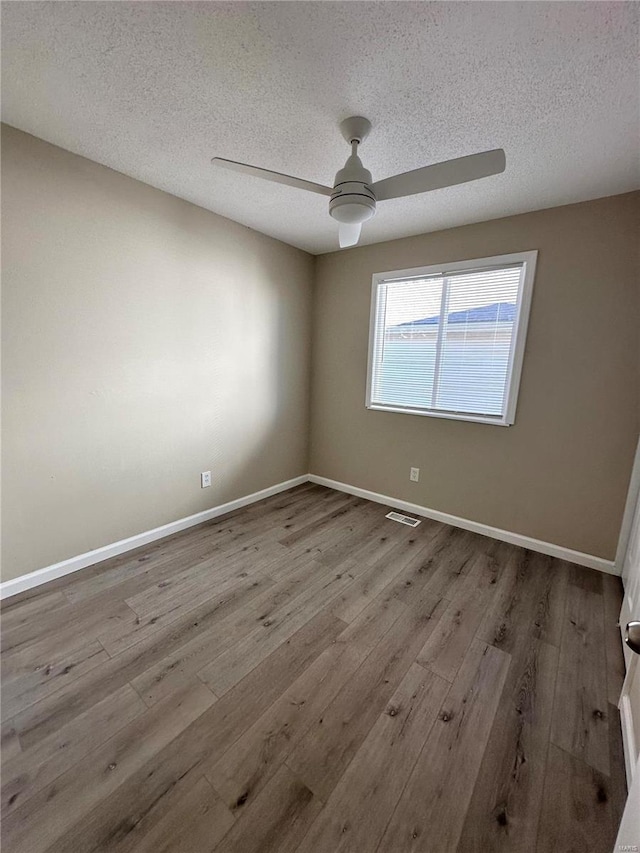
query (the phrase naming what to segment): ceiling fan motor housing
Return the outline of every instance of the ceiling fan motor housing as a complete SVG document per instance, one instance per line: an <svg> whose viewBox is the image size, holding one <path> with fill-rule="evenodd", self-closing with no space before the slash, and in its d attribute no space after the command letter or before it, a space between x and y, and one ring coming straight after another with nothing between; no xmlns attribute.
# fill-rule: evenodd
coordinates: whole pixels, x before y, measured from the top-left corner
<svg viewBox="0 0 640 853"><path fill-rule="evenodd" d="M339 170L336 175L332 194L330 199L329 208L330 215L339 222L348 223L361 223L373 217L376 210L376 198L371 186L372 180L371 173L363 167L359 157L354 153L348 159L343 169Z"/></svg>

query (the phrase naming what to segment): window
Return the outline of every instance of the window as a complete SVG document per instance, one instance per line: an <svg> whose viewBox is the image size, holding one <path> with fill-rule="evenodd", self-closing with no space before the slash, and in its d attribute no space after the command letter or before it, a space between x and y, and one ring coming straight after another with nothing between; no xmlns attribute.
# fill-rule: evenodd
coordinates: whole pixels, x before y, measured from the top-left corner
<svg viewBox="0 0 640 853"><path fill-rule="evenodd" d="M366 406L373 409L507 425L514 423L516 405L537 251L373 275L369 362Z"/></svg>

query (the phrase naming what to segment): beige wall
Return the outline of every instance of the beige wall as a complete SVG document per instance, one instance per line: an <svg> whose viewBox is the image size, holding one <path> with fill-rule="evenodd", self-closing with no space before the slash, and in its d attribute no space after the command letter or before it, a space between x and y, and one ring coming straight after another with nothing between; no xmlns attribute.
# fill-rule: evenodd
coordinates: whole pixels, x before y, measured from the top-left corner
<svg viewBox="0 0 640 853"><path fill-rule="evenodd" d="M640 192L522 215L321 256L316 261L313 350L311 471L318 475L605 558L614 558L638 430L639 395L638 370L640 271L638 259ZM372 273L534 249L539 252L525 357L515 426L506 427L366 410L364 404L367 361L371 279ZM420 483L409 483L409 466L421 468ZM378 213L393 216L391 208Z"/></svg>
<svg viewBox="0 0 640 853"><path fill-rule="evenodd" d="M606 558L613 558L638 429L638 334L640 323L637 241L640 213L640 192L321 256L314 261L309 255L6 126L2 129L3 299L3 580L19 575L311 471L319 475ZM365 410L364 406L371 278L373 272L538 248L539 258L516 423L508 428ZM309 387L312 311L313 339L311 461L308 465ZM211 469L214 487L200 490L199 472ZM421 483L408 482L409 466L421 467Z"/></svg>
<svg viewBox="0 0 640 853"><path fill-rule="evenodd" d="M313 258L307 254L15 130L2 127L3 296L3 576L6 580L307 472L309 347ZM214 486L200 490L200 472L211 469Z"/></svg>

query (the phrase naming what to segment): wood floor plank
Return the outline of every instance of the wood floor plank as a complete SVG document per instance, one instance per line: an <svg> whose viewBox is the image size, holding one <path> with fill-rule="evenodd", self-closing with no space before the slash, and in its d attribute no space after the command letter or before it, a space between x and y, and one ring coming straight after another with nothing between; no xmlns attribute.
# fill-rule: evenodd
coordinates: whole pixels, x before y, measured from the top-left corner
<svg viewBox="0 0 640 853"><path fill-rule="evenodd" d="M325 539L329 526L334 531L343 527L345 522L349 520L361 507L365 506L366 502L359 498L343 494L340 499L340 503L334 508L326 508L325 511L295 530L293 525L286 535L279 540L282 545L288 548L299 545L302 541L310 547L317 537Z"/></svg>
<svg viewBox="0 0 640 853"><path fill-rule="evenodd" d="M342 559L338 558L335 551L328 549L324 551L320 558L321 562L326 565L333 565L336 569L343 570L351 566L359 567L363 565L368 567L375 561L381 559L406 539L410 538L407 528L396 524L392 527L378 524L358 545L347 542L347 546L339 550L344 552Z"/></svg>
<svg viewBox="0 0 640 853"><path fill-rule="evenodd" d="M428 541L415 561L409 561L395 579L389 590L401 601L409 603L423 590L429 595L451 599L463 583L478 552L477 545L483 539L467 531L456 530L453 534L451 528L442 525Z"/></svg>
<svg viewBox="0 0 640 853"><path fill-rule="evenodd" d="M426 606L420 614L408 611L407 616L395 621L353 676L324 711L286 761L288 765L322 801L328 799L331 791L360 746L390 697L410 667L428 635L434 628L440 615L434 616L440 600L432 599L430 607Z"/></svg>
<svg viewBox="0 0 640 853"><path fill-rule="evenodd" d="M109 660L109 656L99 641L92 641L78 647L67 653L59 660L54 656L29 667L28 671L15 674L5 680L2 693L2 712L4 717L10 718L55 692L60 688L71 683L84 674L98 667Z"/></svg>
<svg viewBox="0 0 640 853"><path fill-rule="evenodd" d="M299 842L322 807L322 802L283 764L274 777L238 822L215 848L216 853L294 853L298 846Z"/></svg>
<svg viewBox="0 0 640 853"><path fill-rule="evenodd" d="M335 565L339 560L340 555L348 553L350 549L357 551L368 528L373 539L376 530L383 529L386 535L394 536L393 529L389 525L394 523L384 519L384 507L361 499L353 499L353 503L347 505L325 517L318 520L317 525L310 526L308 530L300 530L299 533L278 541L286 546L291 556L296 559L309 555L314 557L319 562L328 566Z"/></svg>
<svg viewBox="0 0 640 853"><path fill-rule="evenodd" d="M503 560L503 570L497 582L497 592L478 631L477 637L507 652L517 647L523 634L542 639L554 639L556 645L564 624L564 603L549 607L549 595L553 582L554 566L547 556L512 546L505 546L508 550Z"/></svg>
<svg viewBox="0 0 640 853"><path fill-rule="evenodd" d="M117 787L152 755L172 740L215 701L213 694L199 682L180 694L174 695L167 702L137 718L112 738L18 808L3 821L3 848L8 851L43 853L71 826L79 821L107 795Z"/></svg>
<svg viewBox="0 0 640 853"><path fill-rule="evenodd" d="M610 783L607 776L551 743L549 753L542 811L536 849L537 853L590 853L594 851L613 851L617 828L615 811L610 794Z"/></svg>
<svg viewBox="0 0 640 853"><path fill-rule="evenodd" d="M173 605L160 614L153 611L148 616L140 617L133 611L109 625L108 629L98 635L98 640L112 657L120 654L140 642L156 634L167 625L174 625L183 618L198 620L199 614L204 612L210 617L218 610L222 608L232 609L236 602L240 607L242 602L247 600L247 593L260 593L273 586L273 582L264 575L255 573L245 578L234 578L220 584L215 591L210 590L209 594L198 596L196 599Z"/></svg>
<svg viewBox="0 0 640 853"><path fill-rule="evenodd" d="M126 684L71 722L35 745L32 749L21 752L3 766L1 796L3 816L20 806L28 799L74 765L89 753L138 716L146 711L146 706L132 687Z"/></svg>
<svg viewBox="0 0 640 853"><path fill-rule="evenodd" d="M124 555L114 562L110 561L102 565L100 570L86 577L82 576L77 582L64 591L69 603L77 605L99 596L104 601L105 595L113 591L120 596L133 595L136 589L142 589L148 584L160 581L165 575L170 577L174 572L179 572L182 566L191 564L210 555L215 546L212 542L213 535L211 531L201 528L193 528L190 538L184 532L166 540L161 540L149 546ZM188 543L184 549L179 548L182 541ZM127 584L130 589L122 591L122 584Z"/></svg>
<svg viewBox="0 0 640 853"><path fill-rule="evenodd" d="M526 636L523 642L512 652L512 660L476 781L460 839L460 849L476 853L490 851L506 853L535 851L538 820L541 807L558 660L558 648Z"/></svg>
<svg viewBox="0 0 640 853"><path fill-rule="evenodd" d="M358 616L354 618L339 636L337 641L362 650L368 654L397 620L407 615L407 608L391 597L380 595L375 598ZM333 613L333 608L329 606Z"/></svg>
<svg viewBox="0 0 640 853"><path fill-rule="evenodd" d="M233 816L220 800L206 779L202 776L194 780L189 776L188 780L180 780L172 793L171 803L163 802L161 809L153 808L142 817L138 823L100 848L101 853L173 853L178 850L192 853L210 851L234 824Z"/></svg>
<svg viewBox="0 0 640 853"><path fill-rule="evenodd" d="M107 629L111 621L120 618L127 608L123 600L113 599L107 602L95 599L80 607L70 604L58 607L9 631L3 631L2 654L28 654L32 645L40 645L44 637L48 638L52 649L59 645L68 644L69 640L81 636L89 640L95 640L99 633Z"/></svg>
<svg viewBox="0 0 640 853"><path fill-rule="evenodd" d="M337 853L349 851L375 851L449 689L449 683L414 663L407 673L344 774L333 790L326 806L315 821L298 850L302 853Z"/></svg>
<svg viewBox="0 0 640 853"><path fill-rule="evenodd" d="M152 809L163 811L167 802L167 812L171 807L173 790L179 780L201 775L206 762L213 762L250 727L322 652L330 645L345 625L327 612L321 612L294 636L289 643L282 644L258 669L254 670L226 695L217 701L128 778L85 817L73 825L47 853L65 853L106 849L116 839L121 839Z"/></svg>
<svg viewBox="0 0 640 853"><path fill-rule="evenodd" d="M609 703L617 707L619 701L625 674L625 667L619 628L619 616L622 604L623 594L623 587L620 578L612 575L607 575L602 578L603 588L604 614L605 624L605 641L607 681L607 695Z"/></svg>
<svg viewBox="0 0 640 853"><path fill-rule="evenodd" d="M407 612L398 602L379 600L373 604L337 636L335 642L324 651L238 741L209 767L205 764L207 776L228 806L234 810L242 809L257 793L306 733L311 725L393 624Z"/></svg>
<svg viewBox="0 0 640 853"><path fill-rule="evenodd" d="M180 646L132 679L132 684L148 704L152 705L200 673L228 649L235 647L248 636L253 636L258 626L268 629L271 623L275 627L280 625L280 617L303 590L305 585L313 575L318 575L317 565L311 560L299 565L299 571L267 589L255 597L243 608L235 609L223 619L217 621L214 626L205 632L199 632L192 640Z"/></svg>
<svg viewBox="0 0 640 853"><path fill-rule="evenodd" d="M357 616L385 589L410 561L420 554L424 546L417 537L405 532L405 536L389 550L377 555L369 565L366 561L364 569L356 581L340 596L336 600L332 606L333 611L337 617L349 622Z"/></svg>
<svg viewBox="0 0 640 853"><path fill-rule="evenodd" d="M225 587L253 576L264 576L269 573L269 567L283 559L283 549L278 544L266 543L259 548L259 555L252 549L232 554L220 554L197 561L184 570L160 581L125 599L126 604L140 617L159 616L181 606L188 606L197 600L220 591ZM255 568L258 555L260 563L260 572Z"/></svg>
<svg viewBox="0 0 640 853"><path fill-rule="evenodd" d="M621 719L618 707L610 704L608 709L609 723L609 747L610 769L608 794L611 807L612 826L617 830L621 820L628 796L626 772L621 727Z"/></svg>
<svg viewBox="0 0 640 853"><path fill-rule="evenodd" d="M473 639L484 614L482 606L474 601L452 603L448 607L435 630L417 657L417 662L449 682L453 682L460 666Z"/></svg>
<svg viewBox="0 0 640 853"><path fill-rule="evenodd" d="M421 529L419 535L407 528L399 530L396 522L386 518L386 514L390 509L378 504L371 503L361 509L360 514L349 523L349 534L324 549L317 559L323 564L335 566L341 564L345 560L355 561L366 560L373 555L379 557L386 549L381 550L380 545L387 541L391 543L400 541L403 534L410 533L409 537L418 541L428 539L427 528Z"/></svg>
<svg viewBox="0 0 640 853"><path fill-rule="evenodd" d="M542 586L536 604L535 619L532 630L532 636L560 649L563 627L566 602L568 591L570 564L561 560L556 560L545 555L537 555L532 567L542 578Z"/></svg>
<svg viewBox="0 0 640 853"><path fill-rule="evenodd" d="M569 593L565 613L564 628L560 652L556 699L550 740L556 745L605 774L609 774L609 739L604 620L604 607L602 594L591 590L583 585L573 585Z"/></svg>
<svg viewBox="0 0 640 853"><path fill-rule="evenodd" d="M569 581L571 585L598 595L603 595L603 583L604 573L575 564L568 563L569 577Z"/></svg>
<svg viewBox="0 0 640 853"><path fill-rule="evenodd" d="M21 606L47 595L58 592L64 592L64 587L78 579L74 572L73 575L66 575L51 581L41 584L11 595L5 598L0 601L0 610L10 611L17 607ZM97 566L88 566L83 571L83 575L89 576L95 573Z"/></svg>
<svg viewBox="0 0 640 853"><path fill-rule="evenodd" d="M322 487L315 486L308 494L304 501L297 500L288 504L286 513L275 519L272 511L268 511L272 530L276 532L278 540L297 532L320 519L325 518L332 511L351 504L353 500L352 496Z"/></svg>
<svg viewBox="0 0 640 853"><path fill-rule="evenodd" d="M513 550L511 546L503 542L496 541L489 545L484 542L477 553L473 556L469 570L462 585L461 591L462 595L469 589L475 589L477 593L487 604L494 601L499 589L498 583ZM450 600L455 600L455 596L451 596Z"/></svg>
<svg viewBox="0 0 640 853"><path fill-rule="evenodd" d="M482 642L474 640L429 736L378 848L379 853L392 850L396 853L419 851L434 853L449 853L457 849L466 811L471 797L510 662L509 655Z"/></svg>
<svg viewBox="0 0 640 853"><path fill-rule="evenodd" d="M0 609L2 624L2 629L4 633L14 630L26 624L33 624L33 620L42 614L68 604L68 600L62 592L58 591L38 596L24 602L19 602L12 603L12 599L5 600Z"/></svg>
<svg viewBox="0 0 640 853"><path fill-rule="evenodd" d="M120 564L117 569L110 567L110 560L105 563L100 573L81 582L85 585L81 596L73 585L65 590L65 594L72 602L76 619L90 618L95 614L123 604L125 600L161 583L170 583L174 578L200 562L214 559L214 565L225 566L227 561L251 557L253 564L260 559L262 552L273 553L274 545L267 539L268 523L263 520L263 530L250 538L249 542L240 538L244 531L229 535L230 539L239 538L236 542L212 544L210 530L194 527L195 544L189 538L181 539L182 534L176 534L173 541L156 554L148 558L144 551L133 552L129 563ZM52 616L60 623L65 614L57 613Z"/></svg>
<svg viewBox="0 0 640 853"><path fill-rule="evenodd" d="M496 589L496 580L499 570L499 562L494 556L487 554L480 554L476 559L464 582L452 599L435 629L418 655L417 662L449 682L453 682L475 635L485 614L487 605Z"/></svg>
<svg viewBox="0 0 640 853"><path fill-rule="evenodd" d="M86 635L77 632L72 625L68 630L52 632L42 639L33 641L18 650L4 650L1 659L2 684L6 687L12 680L25 677L31 673L43 671L47 666L51 666L73 656L86 645L89 639ZM95 644L93 637L90 641Z"/></svg>
<svg viewBox="0 0 640 853"><path fill-rule="evenodd" d="M11 720L2 721L0 741L0 756L3 768L6 762L14 760L21 752L21 745L17 731Z"/></svg>
<svg viewBox="0 0 640 853"><path fill-rule="evenodd" d="M174 650L189 644L194 638L208 631L239 608L242 603L247 604L263 592L262 586L247 588L242 597L219 602L214 599L203 603L202 607L189 613L187 617L174 624L170 624L92 671L28 708L14 718L13 723L25 749L54 732L125 684L134 680L162 660ZM183 679L178 686L183 686L187 681Z"/></svg>
<svg viewBox="0 0 640 853"><path fill-rule="evenodd" d="M293 524L300 522L321 511L324 507L335 504L342 500L345 496L325 487L310 483L306 483L242 508L219 519L221 523L231 521L238 530L247 526L251 527L262 519L268 519L272 530L277 526L287 527L289 521Z"/></svg>
<svg viewBox="0 0 640 853"><path fill-rule="evenodd" d="M214 661L198 671L198 675L218 696L222 696L280 645L290 637L324 607L329 606L333 598L353 581L349 575L336 574L332 572L329 576L322 574L307 583L307 588L282 608L276 609L264 619L259 619L253 631L216 657Z"/></svg>
<svg viewBox="0 0 640 853"><path fill-rule="evenodd" d="M337 642L330 645L229 750L209 768L205 767L206 776L229 808L239 814L251 803L308 730L315 718L322 713L327 705L353 674L367 653L353 646Z"/></svg>

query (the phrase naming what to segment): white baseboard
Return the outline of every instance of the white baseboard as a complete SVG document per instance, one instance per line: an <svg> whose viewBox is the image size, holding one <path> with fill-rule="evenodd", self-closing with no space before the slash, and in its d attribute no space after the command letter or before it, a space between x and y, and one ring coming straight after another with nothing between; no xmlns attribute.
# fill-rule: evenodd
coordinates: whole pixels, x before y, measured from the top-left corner
<svg viewBox="0 0 640 853"><path fill-rule="evenodd" d="M477 533L538 552L610 574L619 575L621 571L614 561L572 550L568 548L497 528L381 494L316 475L310 474L308 479L314 483L357 496L414 514Z"/></svg>
<svg viewBox="0 0 640 853"><path fill-rule="evenodd" d="M367 499L375 502L506 542L611 574L620 575L620 569L613 561L587 554L473 521L319 476L310 474L300 476L226 503L57 563L0 584L0 600L4 599L152 542L307 482L311 482Z"/></svg>
<svg viewBox="0 0 640 853"><path fill-rule="evenodd" d="M300 476L226 503L99 548L29 573L20 577L0 583L0 600L6 598L121 554L180 531L207 521L309 481L307 474Z"/></svg>

